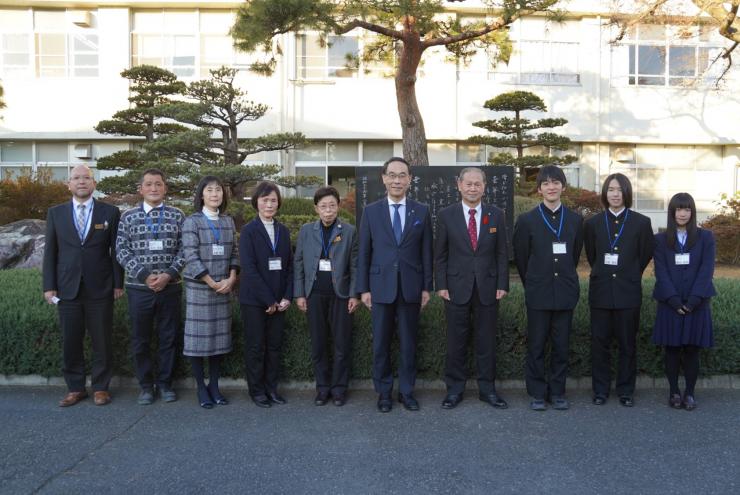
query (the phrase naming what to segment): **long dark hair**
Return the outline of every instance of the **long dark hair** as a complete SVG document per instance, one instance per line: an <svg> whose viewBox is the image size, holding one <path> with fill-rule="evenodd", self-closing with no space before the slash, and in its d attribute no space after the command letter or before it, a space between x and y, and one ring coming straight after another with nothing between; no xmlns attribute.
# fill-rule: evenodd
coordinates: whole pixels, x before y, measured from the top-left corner
<svg viewBox="0 0 740 495"><path fill-rule="evenodd" d="M677 226L675 218L676 209L691 209L691 217L689 221L686 225L687 237L686 245L688 249L694 245L698 236L698 232L696 216L696 207L694 199L689 193L682 192L676 194L670 199L668 207L666 237L667 243L670 248L674 250L677 241L676 236Z"/></svg>
<svg viewBox="0 0 740 495"><path fill-rule="evenodd" d="M622 197L625 208L631 208L632 204L632 196L633 196L631 183L625 175L620 173L615 173L608 176L603 183L600 200L605 210L609 208L609 204L607 198L607 194L610 183L613 179L618 182L622 192Z"/></svg>
<svg viewBox="0 0 740 495"><path fill-rule="evenodd" d="M228 205L228 192L222 181L217 176L208 175L201 179L197 186L193 202L196 213L201 211L204 203L203 196L204 189L211 183L217 183L222 188L223 194L223 198L221 203L218 208L219 214L223 214L226 210Z"/></svg>

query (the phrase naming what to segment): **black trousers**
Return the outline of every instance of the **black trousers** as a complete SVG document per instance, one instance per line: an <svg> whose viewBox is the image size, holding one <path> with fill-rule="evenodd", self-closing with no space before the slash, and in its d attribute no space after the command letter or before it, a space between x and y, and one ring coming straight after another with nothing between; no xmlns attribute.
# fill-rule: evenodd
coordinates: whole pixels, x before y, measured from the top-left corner
<svg viewBox="0 0 740 495"><path fill-rule="evenodd" d="M177 340L181 327L181 286L172 284L159 293L146 289L127 288L131 327L132 349L136 375L141 388L150 388L155 384L154 373L154 365L150 350L152 334L156 323L158 338L157 367L157 376L156 383L161 386L170 387L172 383L172 376L175 365Z"/></svg>
<svg viewBox="0 0 740 495"><path fill-rule="evenodd" d="M63 356L63 376L70 392L80 392L85 389L86 377L86 367L84 353L84 341L86 330L90 335L92 346L92 367L91 384L94 391L107 391L113 373L112 368L112 343L111 334L113 315L113 297L97 298L86 292L84 285L81 285L78 295L74 300L61 300L58 305L58 313L62 338Z"/></svg>
<svg viewBox="0 0 740 495"><path fill-rule="evenodd" d="M307 314L311 340L311 356L314 367L317 392L330 392L337 395L344 394L348 387L351 352L352 315L348 311L348 298L340 298L335 295L325 295L312 292L307 301ZM328 347L328 342L330 331L333 342L333 363L330 371Z"/></svg>
<svg viewBox="0 0 740 495"><path fill-rule="evenodd" d="M486 395L495 392L496 358L496 335L498 300L491 305L483 305L480 301L477 288L474 284L471 300L464 304L460 305L445 301L445 306L447 325L447 347L445 373L445 380L448 394L463 394L468 376L466 363L467 353L467 343L471 325L471 316L474 335L478 385L479 393Z"/></svg>
<svg viewBox="0 0 740 495"><path fill-rule="evenodd" d="M611 341L615 337L618 344L618 360L616 382L616 393L620 396L630 396L634 394L637 370L636 357L636 337L639 326L640 307L620 309L603 309L591 307L591 344L592 366L592 388L595 395L608 396L611 384Z"/></svg>
<svg viewBox="0 0 740 495"><path fill-rule="evenodd" d="M383 396L390 396L393 388L393 376L390 357L392 337L397 326L400 344L399 381L400 394L411 395L414 389L416 374L416 349L420 303L409 303L405 301L399 284L397 298L393 303L387 304L373 302L371 308L373 339L373 381L376 392Z"/></svg>
<svg viewBox="0 0 740 495"><path fill-rule="evenodd" d="M528 328L528 349L525 370L527 392L533 398L542 400L550 396L561 396L565 394L565 388L568 365L569 339L572 323L573 310L536 310L527 308ZM545 372L545 349L548 338L552 339L549 380Z"/></svg>
<svg viewBox="0 0 740 495"><path fill-rule="evenodd" d="M279 375L280 354L284 328L285 312L276 312L269 316L266 312L267 307L241 304L241 310L244 332L244 357L249 394L253 397L264 395L268 392L276 392Z"/></svg>

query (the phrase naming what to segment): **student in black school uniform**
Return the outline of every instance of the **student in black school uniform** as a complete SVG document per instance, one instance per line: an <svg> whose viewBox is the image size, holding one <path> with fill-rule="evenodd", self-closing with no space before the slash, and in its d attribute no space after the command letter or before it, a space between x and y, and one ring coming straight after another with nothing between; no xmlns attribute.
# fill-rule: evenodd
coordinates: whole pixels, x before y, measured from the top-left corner
<svg viewBox="0 0 740 495"><path fill-rule="evenodd" d="M636 342L642 298L641 277L652 256L654 248L653 233L650 219L630 209L632 204L632 187L628 178L619 172L608 176L604 182L601 193L601 202L605 210L586 221L584 225L584 240L585 250L591 269L589 288L589 298L591 321L591 345L593 404L600 405L606 404L611 384L611 339L616 338L619 349L616 383L616 390L620 404L626 407L633 407L637 366L636 361Z"/></svg>
<svg viewBox="0 0 740 495"><path fill-rule="evenodd" d="M576 269L583 244L583 218L577 213L564 207L561 203L561 196L566 186L566 177L558 166L543 166L536 178L537 189L544 201L530 211L518 216L513 235L514 259L525 290L525 300L527 308L528 350L525 369L527 392L532 398L530 409L537 411L547 410L546 399L550 401L554 409L563 410L570 408L565 393L568 359L569 341L573 312L579 297L579 283ZM549 337L552 343L549 381L545 371L545 347Z"/></svg>

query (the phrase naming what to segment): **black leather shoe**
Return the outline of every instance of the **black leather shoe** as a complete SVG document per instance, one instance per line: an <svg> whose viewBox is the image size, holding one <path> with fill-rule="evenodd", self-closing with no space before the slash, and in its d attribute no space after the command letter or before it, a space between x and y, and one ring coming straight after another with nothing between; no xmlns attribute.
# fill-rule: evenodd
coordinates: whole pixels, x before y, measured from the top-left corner
<svg viewBox="0 0 740 495"><path fill-rule="evenodd" d="M679 394L671 394L668 402L670 407L673 408L678 409L682 408L682 402L681 395Z"/></svg>
<svg viewBox="0 0 740 495"><path fill-rule="evenodd" d="M693 396L691 395L685 395L683 399L683 404L684 408L688 411L693 411L698 405Z"/></svg>
<svg viewBox="0 0 740 495"><path fill-rule="evenodd" d="M203 388L198 388L197 393L198 400L201 407L205 409L213 409L214 405L213 401L207 389Z"/></svg>
<svg viewBox="0 0 740 495"><path fill-rule="evenodd" d="M453 409L461 402L463 398L461 394L448 394L444 399L441 406L444 409Z"/></svg>
<svg viewBox="0 0 740 495"><path fill-rule="evenodd" d="M495 408L504 409L508 408L508 405L506 401L500 397L494 392L488 394L479 394L479 398L480 400L489 404Z"/></svg>
<svg viewBox="0 0 740 495"><path fill-rule="evenodd" d="M392 401L390 397L386 397L380 396L377 402L377 406L378 410L382 413L387 413L391 411L392 407Z"/></svg>
<svg viewBox="0 0 740 495"><path fill-rule="evenodd" d="M339 407L343 406L346 402L346 395L344 394L336 394L334 395L333 396L333 404L338 407Z"/></svg>
<svg viewBox="0 0 740 495"><path fill-rule="evenodd" d="M251 399L258 407L266 408L270 408L271 407L271 403L267 396L265 395L259 395L255 396L252 396Z"/></svg>
<svg viewBox="0 0 740 495"><path fill-rule="evenodd" d="M329 394L326 392L318 392L315 398L314 403L316 406L322 406L326 405L329 399Z"/></svg>
<svg viewBox="0 0 740 495"><path fill-rule="evenodd" d="M418 411L420 408L418 401L411 395L404 395L399 393L398 397L398 401L403 405L406 410L411 411Z"/></svg>
<svg viewBox="0 0 740 495"><path fill-rule="evenodd" d="M606 396L598 394L593 397L592 401L594 405L598 405L599 406L604 405L607 401L607 396Z"/></svg>
<svg viewBox="0 0 740 495"><path fill-rule="evenodd" d="M628 396L624 395L626 396L620 396L619 399L620 404L625 407L633 407L634 405L634 400L632 396Z"/></svg>
<svg viewBox="0 0 740 495"><path fill-rule="evenodd" d="M268 392L266 395L270 402L281 405L286 404L286 400L276 392Z"/></svg>

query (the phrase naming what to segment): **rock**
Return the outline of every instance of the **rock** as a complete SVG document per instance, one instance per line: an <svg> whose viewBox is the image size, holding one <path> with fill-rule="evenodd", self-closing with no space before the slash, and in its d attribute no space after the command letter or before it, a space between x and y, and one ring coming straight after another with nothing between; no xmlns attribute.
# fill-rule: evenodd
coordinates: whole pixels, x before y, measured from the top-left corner
<svg viewBox="0 0 740 495"><path fill-rule="evenodd" d="M0 269L9 268L40 268L42 264L45 241L45 228L46 224L45 220L27 219L0 226Z"/></svg>

